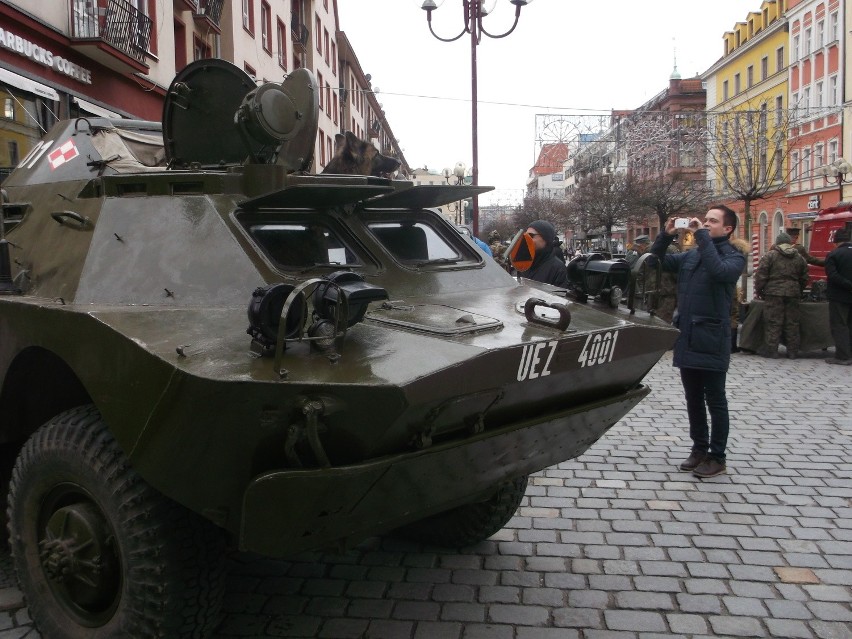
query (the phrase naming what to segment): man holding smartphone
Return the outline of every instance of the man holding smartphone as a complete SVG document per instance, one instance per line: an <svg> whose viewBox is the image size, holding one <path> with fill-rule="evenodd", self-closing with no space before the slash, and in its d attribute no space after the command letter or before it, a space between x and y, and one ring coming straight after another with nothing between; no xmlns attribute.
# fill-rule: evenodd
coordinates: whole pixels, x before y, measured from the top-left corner
<svg viewBox="0 0 852 639"><path fill-rule="evenodd" d="M677 309L672 322L681 332L674 346L673 365L680 369L690 427L692 446L691 454L680 466L681 470L689 471L701 478L712 477L726 472L726 448L729 429L729 416L725 385L730 359L730 312L736 284L745 266L745 256L730 243L730 237L737 227L737 213L723 205L713 205L705 214L703 224L697 217L689 220L688 226L695 238L697 249L677 254L667 254L667 248L677 236L675 218L668 219L664 233L659 234L650 251L660 259L664 271L676 272L678 277L678 294ZM710 414L710 425L707 416L708 410Z"/></svg>

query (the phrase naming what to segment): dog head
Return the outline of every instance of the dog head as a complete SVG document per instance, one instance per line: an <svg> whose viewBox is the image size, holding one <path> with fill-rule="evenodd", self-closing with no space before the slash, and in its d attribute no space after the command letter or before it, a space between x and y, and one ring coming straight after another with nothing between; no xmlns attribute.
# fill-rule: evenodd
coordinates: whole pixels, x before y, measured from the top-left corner
<svg viewBox="0 0 852 639"><path fill-rule="evenodd" d="M332 174L348 174L387 177L400 167L400 161L394 158L382 155L372 143L359 139L352 132L348 131L344 134L336 134L334 155L322 172Z"/></svg>

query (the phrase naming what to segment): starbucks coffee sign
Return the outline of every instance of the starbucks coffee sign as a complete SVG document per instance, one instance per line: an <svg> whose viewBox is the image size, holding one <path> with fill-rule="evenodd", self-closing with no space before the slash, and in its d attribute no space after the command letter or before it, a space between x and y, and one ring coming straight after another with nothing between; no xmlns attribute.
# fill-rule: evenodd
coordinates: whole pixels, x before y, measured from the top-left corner
<svg viewBox="0 0 852 639"><path fill-rule="evenodd" d="M92 84L92 78L91 71L64 58L54 54L49 50L31 42L7 30L0 28L0 47L16 53L48 68L86 84Z"/></svg>

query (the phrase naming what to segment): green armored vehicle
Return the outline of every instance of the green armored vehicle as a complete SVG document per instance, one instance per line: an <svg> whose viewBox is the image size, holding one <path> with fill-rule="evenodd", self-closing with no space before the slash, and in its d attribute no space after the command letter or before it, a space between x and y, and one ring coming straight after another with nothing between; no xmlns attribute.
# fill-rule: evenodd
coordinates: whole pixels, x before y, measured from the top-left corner
<svg viewBox="0 0 852 639"><path fill-rule="evenodd" d="M431 208L487 189L465 186L425 186L369 175L307 174L317 131L316 84L307 70L258 88L244 72L224 61L206 60L191 64L176 77L166 97L163 123L85 118L58 123L5 181L0 266L0 456L14 564L32 616L45 638L206 637L215 629L224 581L224 552L231 548L275 556L345 545L391 531L428 543L464 546L488 537L509 521L521 501L529 474L581 454L650 391L640 381L674 341L677 332L651 317L568 300L562 290L514 279Z"/></svg>

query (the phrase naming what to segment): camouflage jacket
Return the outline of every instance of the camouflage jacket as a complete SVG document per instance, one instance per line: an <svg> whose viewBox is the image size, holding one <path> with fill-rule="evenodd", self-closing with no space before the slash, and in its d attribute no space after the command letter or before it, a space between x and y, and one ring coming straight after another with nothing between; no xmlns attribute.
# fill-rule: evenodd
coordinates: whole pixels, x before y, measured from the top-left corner
<svg viewBox="0 0 852 639"><path fill-rule="evenodd" d="M809 253L802 244L796 244L792 245L806 261L808 265L809 264L820 266L825 266L825 260L814 256Z"/></svg>
<svg viewBox="0 0 852 639"><path fill-rule="evenodd" d="M761 259L754 275L754 289L757 296L762 298L767 295L790 297L799 297L807 284L808 280L808 273L807 262L799 253L796 248L789 244L782 244L773 246Z"/></svg>

